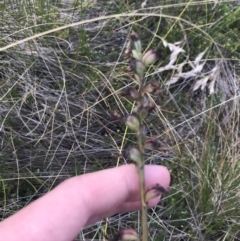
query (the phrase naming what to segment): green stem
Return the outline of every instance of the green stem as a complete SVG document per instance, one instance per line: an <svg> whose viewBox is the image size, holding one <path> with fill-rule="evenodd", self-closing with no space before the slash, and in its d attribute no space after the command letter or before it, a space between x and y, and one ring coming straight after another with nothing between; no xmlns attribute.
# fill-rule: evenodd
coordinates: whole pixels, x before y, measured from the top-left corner
<svg viewBox="0 0 240 241"><path fill-rule="evenodd" d="M139 118L140 124L140 129L137 134L137 142L138 148L141 154L141 161L142 162L138 163L138 171L140 188L141 206L141 217L142 233L142 237L141 241L147 241L148 239L148 233L147 214L147 205L145 197L145 184L144 165L144 157L143 138L143 132L142 134L143 127L142 129L143 125L141 118ZM143 101L142 90L143 80L142 80L139 87L140 91L139 91L141 96ZM142 102L141 105L143 104Z"/></svg>
<svg viewBox="0 0 240 241"><path fill-rule="evenodd" d="M138 164L138 171L140 188L141 206L141 216L142 234L142 241L147 241L148 239L148 233L147 214L147 206L145 198L145 185L144 166L143 150L142 143L142 134L143 133L138 133L137 138L139 151L140 151L142 155L141 161L142 162ZM141 130L139 131L141 132Z"/></svg>

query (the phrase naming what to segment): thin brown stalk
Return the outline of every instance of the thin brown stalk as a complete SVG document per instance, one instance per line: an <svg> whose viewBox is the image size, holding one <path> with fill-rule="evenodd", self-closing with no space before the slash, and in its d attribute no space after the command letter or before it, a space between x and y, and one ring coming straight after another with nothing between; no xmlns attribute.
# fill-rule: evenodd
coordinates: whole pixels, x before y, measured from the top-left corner
<svg viewBox="0 0 240 241"><path fill-rule="evenodd" d="M140 188L141 206L141 215L142 235L142 241L147 241L148 239L148 233L147 214L147 205L145 195L145 184L144 165L144 157L143 138L143 132L142 134L143 128L143 122L140 117L139 119L140 123L140 129L137 134L137 145L139 150L141 154L141 161L139 162L137 167L138 171ZM143 97L142 90L143 80L141 80L139 88L140 96L142 96L141 103L142 106L143 104Z"/></svg>
<svg viewBox="0 0 240 241"><path fill-rule="evenodd" d="M137 140L139 151L141 152L142 156L141 161L138 165L137 167L138 171L140 188L141 206L141 216L142 234L142 241L147 241L148 239L148 234L147 215L147 206L145 198L145 185L144 166L144 161L143 152L142 141L142 137L141 128L139 132L137 135Z"/></svg>

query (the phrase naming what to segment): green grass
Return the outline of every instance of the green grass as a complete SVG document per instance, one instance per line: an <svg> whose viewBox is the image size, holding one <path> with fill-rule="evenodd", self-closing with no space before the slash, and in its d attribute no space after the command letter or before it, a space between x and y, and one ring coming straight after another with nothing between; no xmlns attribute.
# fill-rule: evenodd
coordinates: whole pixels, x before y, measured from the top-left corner
<svg viewBox="0 0 240 241"><path fill-rule="evenodd" d="M240 42L239 28L240 14L238 1L221 1L214 6L214 1L160 1L148 1L146 8L140 9L141 1L98 1L95 5L86 1L61 1L45 0L33 1L27 0L21 1L0 1L0 149L0 220L5 218L47 192L60 182L69 177L118 165L117 160L111 157L111 153L119 152L126 145L133 142L133 135L111 118L111 111L117 109L124 113L129 113L133 107L130 102L119 98L116 92L129 85L135 85L126 69L128 65L123 57L124 47L129 33L133 30L138 32L142 40L144 49L157 48L161 50L161 60L155 65L149 67L146 81L155 80L161 82L162 88L161 96L154 99L158 107L150 119L148 135L156 136L171 149L168 154L153 152L146 155L147 163L156 163L166 165L172 173L172 183L170 191L158 205L150 212L149 225L152 240L240 240L239 180L239 80L240 70L239 66ZM156 70L169 62L170 50L163 46L162 38L171 43L181 41L185 53L178 56L176 66L186 61L183 72L191 71L191 63L199 53L207 49L203 59L207 62L199 75L181 79L173 85L167 86L167 81L177 73L171 70L160 73ZM128 214L116 215L110 218L107 228L109 234L117 233L119 225L138 229L138 212ZM193 91L194 84L216 66L220 68L216 76L215 93L210 96L208 86L202 90ZM85 229L80 235L86 238L101 237L106 226L104 221ZM25 39L20 43L16 42Z"/></svg>

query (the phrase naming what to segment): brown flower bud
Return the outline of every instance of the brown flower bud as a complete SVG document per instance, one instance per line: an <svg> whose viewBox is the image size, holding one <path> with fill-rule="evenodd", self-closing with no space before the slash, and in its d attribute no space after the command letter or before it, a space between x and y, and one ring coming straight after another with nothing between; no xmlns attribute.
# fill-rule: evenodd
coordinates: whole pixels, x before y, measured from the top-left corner
<svg viewBox="0 0 240 241"><path fill-rule="evenodd" d="M114 118L120 121L122 121L123 117L120 113L119 115L119 112L116 110L114 110L111 114Z"/></svg>
<svg viewBox="0 0 240 241"><path fill-rule="evenodd" d="M159 140L153 137L148 139L147 139L144 144L144 147L145 149L154 150L165 152L169 151L169 148L165 147Z"/></svg>
<svg viewBox="0 0 240 241"><path fill-rule="evenodd" d="M134 72L136 73L136 62L137 62L135 59L131 59L130 64L130 69Z"/></svg>
<svg viewBox="0 0 240 241"><path fill-rule="evenodd" d="M143 64L146 66L148 66L154 63L157 59L157 55L155 51L153 50L149 50L143 55L142 60Z"/></svg>
<svg viewBox="0 0 240 241"><path fill-rule="evenodd" d="M134 41L138 41L139 39L139 37L137 33L136 32L132 32L130 35L130 39L134 42Z"/></svg>
<svg viewBox="0 0 240 241"><path fill-rule="evenodd" d="M156 106L155 103L154 103L151 101L150 101L147 109L148 111L148 113L150 113L154 110Z"/></svg>
<svg viewBox="0 0 240 241"><path fill-rule="evenodd" d="M158 140L156 138L152 137L152 138L147 139L144 144L144 146L146 149L153 150L157 150L162 147L162 143Z"/></svg>
<svg viewBox="0 0 240 241"><path fill-rule="evenodd" d="M134 109L133 112L138 114L139 119L141 123L145 120L150 113L154 110L156 106L154 102L150 100L149 99L147 95L144 95L142 101L137 102L137 104Z"/></svg>
<svg viewBox="0 0 240 241"><path fill-rule="evenodd" d="M141 80L139 76L135 73L134 76L135 80L139 83L141 83Z"/></svg>
<svg viewBox="0 0 240 241"><path fill-rule="evenodd" d="M117 235L112 239L109 240L111 241L140 241L140 240L136 231L132 229L121 229Z"/></svg>
<svg viewBox="0 0 240 241"><path fill-rule="evenodd" d="M120 153L111 153L111 156L115 158L124 158L122 154Z"/></svg>
<svg viewBox="0 0 240 241"><path fill-rule="evenodd" d="M154 185L147 190L145 194L145 198L146 202L147 202L152 199L157 197L166 192L165 188L163 187L159 184L156 184Z"/></svg>
<svg viewBox="0 0 240 241"><path fill-rule="evenodd" d="M132 100L135 100L136 101L140 99L140 95L138 91L139 90L134 89L136 88L130 87L128 87L126 88L120 92L120 95Z"/></svg>
<svg viewBox="0 0 240 241"><path fill-rule="evenodd" d="M148 83L144 86L143 87L143 92L146 93L153 93L157 92L160 88L160 83L157 82L157 81L153 81Z"/></svg>
<svg viewBox="0 0 240 241"><path fill-rule="evenodd" d="M145 109L146 107L147 112L150 113L154 110L156 106L154 102L149 99L147 95L145 95L143 101L143 105Z"/></svg>

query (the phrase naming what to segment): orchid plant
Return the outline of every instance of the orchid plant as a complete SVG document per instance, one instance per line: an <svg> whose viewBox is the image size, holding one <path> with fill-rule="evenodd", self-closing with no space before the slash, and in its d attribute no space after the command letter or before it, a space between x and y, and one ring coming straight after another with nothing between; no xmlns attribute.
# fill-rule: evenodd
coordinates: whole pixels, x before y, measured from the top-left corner
<svg viewBox="0 0 240 241"><path fill-rule="evenodd" d="M126 148L120 155L120 157L127 159L135 163L138 172L140 189L141 205L141 221L142 231L141 240L135 230L129 229L121 229L114 239L110 239L115 241L120 240L148 241L147 209L149 200L160 195L166 191L160 184L156 184L145 191L144 164L145 164L144 157L145 149L156 150L161 150L162 147L160 142L155 138L146 138L145 134L146 132L146 121L148 116L155 109L155 103L149 98L149 94L155 94L160 93L160 83L155 81L145 82L145 72L147 67L153 64L158 58L158 53L152 49L143 54L141 42L138 35L135 32L131 33L129 41L126 46L125 55L127 59L129 59L130 68L133 73L134 78L138 84L138 88L128 87L119 93L122 96L130 100L135 102L135 107L132 113L125 116L121 115L117 110L113 111L113 116L121 122L125 124L129 129L135 132L136 140L136 146Z"/></svg>

